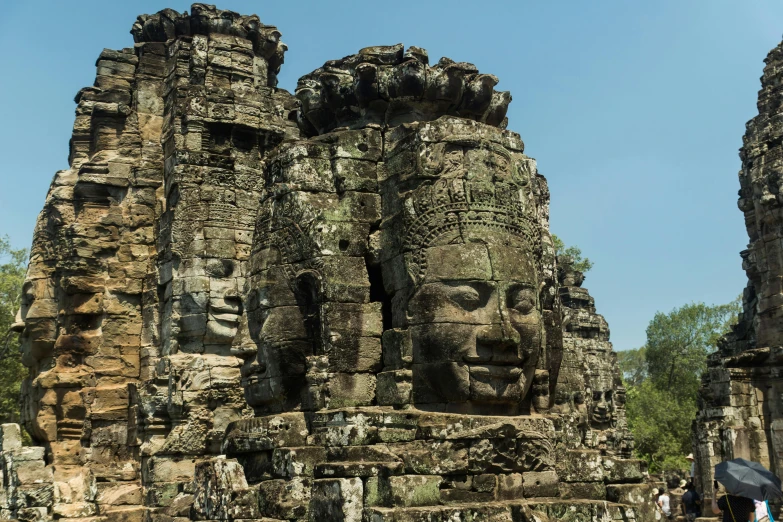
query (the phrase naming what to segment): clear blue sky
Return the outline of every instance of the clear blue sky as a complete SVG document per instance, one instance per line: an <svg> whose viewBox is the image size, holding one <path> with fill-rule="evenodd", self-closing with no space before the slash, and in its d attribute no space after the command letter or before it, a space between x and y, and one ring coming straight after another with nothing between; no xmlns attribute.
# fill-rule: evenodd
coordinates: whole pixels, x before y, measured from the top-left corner
<svg viewBox="0 0 783 522"><path fill-rule="evenodd" d="M428 48L432 62L443 56L470 62L502 79L498 89L511 90L510 128L520 133L551 187L551 228L568 244L576 244L596 263L585 283L610 324L615 350L643 345L646 326L656 311L666 311L691 301L725 303L740 293L746 281L738 254L747 244L742 215L736 208L740 146L745 122L756 114L755 103L765 55L779 42L783 31L783 1L683 0L463 1L253 1L225 0L217 7L258 14L264 23L277 25L289 47L279 86L293 91L297 78L329 60L351 54L364 46L400 43ZM0 217L0 235L8 234L14 247L29 247L34 222L54 172L67 167L67 148L74 117L74 94L94 81L94 63L102 48L132 47L129 30L137 15L165 9L190 10L185 1L96 1L6 2L0 22Z"/></svg>

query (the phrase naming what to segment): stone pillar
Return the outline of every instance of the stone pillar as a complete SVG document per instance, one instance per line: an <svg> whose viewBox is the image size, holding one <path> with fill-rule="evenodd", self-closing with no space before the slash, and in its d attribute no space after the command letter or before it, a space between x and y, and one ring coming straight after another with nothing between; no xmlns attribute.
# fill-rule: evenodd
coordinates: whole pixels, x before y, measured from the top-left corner
<svg viewBox="0 0 783 522"><path fill-rule="evenodd" d="M249 342L243 296L254 223L264 179L261 169L266 153L286 137L298 135L295 123L287 118L295 100L291 95L274 87L285 49L276 28L262 25L256 16L246 16L195 3L189 15L168 10L140 17L131 31L138 45L160 47L164 80L155 86L160 93L163 184L160 213L155 232L159 254L154 272L159 307L150 311L156 330L150 330L152 343L144 361L145 384L136 391L134 405L138 415L137 440L141 447L149 505L162 513L176 504L194 470L195 459L218 454L227 424L250 414L240 384L240 370Z"/></svg>

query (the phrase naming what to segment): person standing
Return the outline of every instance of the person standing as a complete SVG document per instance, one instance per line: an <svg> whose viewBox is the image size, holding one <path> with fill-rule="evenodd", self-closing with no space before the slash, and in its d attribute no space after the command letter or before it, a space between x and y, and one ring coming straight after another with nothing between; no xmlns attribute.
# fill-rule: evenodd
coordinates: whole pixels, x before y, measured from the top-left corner
<svg viewBox="0 0 783 522"><path fill-rule="evenodd" d="M685 491L682 497L682 502L681 506L682 512L686 519L690 522L701 516L701 500L699 495L695 490L694 483L690 482L684 485Z"/></svg>
<svg viewBox="0 0 783 522"><path fill-rule="evenodd" d="M658 497L657 502L660 509L664 516L668 519L672 519L672 514L670 504L670 498L668 492L664 489Z"/></svg>
<svg viewBox="0 0 783 522"><path fill-rule="evenodd" d="M695 460L692 452L690 454L686 456L686 461L687 459L690 463L690 469L689 473L690 477L690 482L694 482L695 470Z"/></svg>
<svg viewBox="0 0 783 522"><path fill-rule="evenodd" d="M714 480L714 492L712 502L712 508L713 514L718 514L722 513L722 522L739 522L752 521L755 513L755 508L754 501L750 498L733 495L727 493L716 501L715 497L719 489L719 483Z"/></svg>

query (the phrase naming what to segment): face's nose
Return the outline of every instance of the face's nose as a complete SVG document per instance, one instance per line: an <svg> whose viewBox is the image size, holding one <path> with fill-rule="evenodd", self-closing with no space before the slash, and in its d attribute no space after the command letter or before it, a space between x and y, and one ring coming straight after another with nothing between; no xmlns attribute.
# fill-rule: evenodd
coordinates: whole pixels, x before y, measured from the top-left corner
<svg viewBox="0 0 783 522"><path fill-rule="evenodd" d="M254 358L245 361L245 364L241 368L241 376L244 378L255 376L262 376L266 371L267 367L265 363L261 362Z"/></svg>
<svg viewBox="0 0 783 522"><path fill-rule="evenodd" d="M521 351L520 349L521 339L519 332L510 325L507 320L502 322L479 327L476 337L476 360L471 362L488 362L512 365L522 363Z"/></svg>
<svg viewBox="0 0 783 522"><path fill-rule="evenodd" d="M17 333L22 333L24 329L25 325L24 321L22 317L22 313L21 308L16 311L15 319L10 328L10 331Z"/></svg>

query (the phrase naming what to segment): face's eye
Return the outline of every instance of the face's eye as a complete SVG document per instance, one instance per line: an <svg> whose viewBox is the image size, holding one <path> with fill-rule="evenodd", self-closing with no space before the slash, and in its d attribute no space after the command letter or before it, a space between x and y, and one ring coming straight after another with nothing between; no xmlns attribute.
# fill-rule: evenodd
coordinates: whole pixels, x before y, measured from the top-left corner
<svg viewBox="0 0 783 522"><path fill-rule="evenodd" d="M21 297L21 305L25 306L29 306L34 302L35 298L35 296L31 293L23 293Z"/></svg>
<svg viewBox="0 0 783 522"><path fill-rule="evenodd" d="M21 305L26 306L31 305L35 300L35 295L32 284L26 283L23 287L21 298Z"/></svg>
<svg viewBox="0 0 783 522"><path fill-rule="evenodd" d="M459 286L451 287L448 294L450 300L465 310L470 311L477 309L481 304L481 295L476 289L468 285L461 285Z"/></svg>
<svg viewBox="0 0 783 522"><path fill-rule="evenodd" d="M534 310L536 306L536 296L532 289L528 288L518 288L510 291L508 307L514 309L523 314L528 314Z"/></svg>

